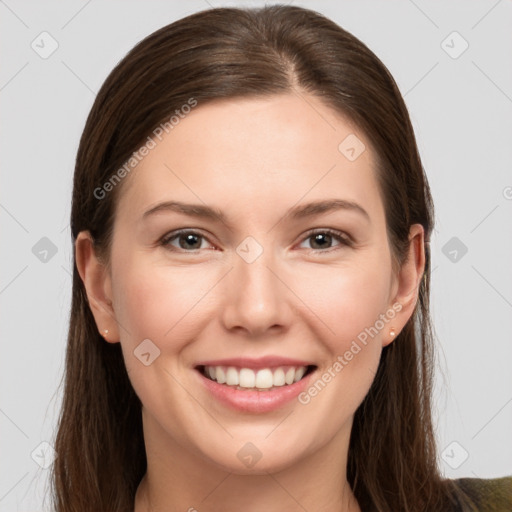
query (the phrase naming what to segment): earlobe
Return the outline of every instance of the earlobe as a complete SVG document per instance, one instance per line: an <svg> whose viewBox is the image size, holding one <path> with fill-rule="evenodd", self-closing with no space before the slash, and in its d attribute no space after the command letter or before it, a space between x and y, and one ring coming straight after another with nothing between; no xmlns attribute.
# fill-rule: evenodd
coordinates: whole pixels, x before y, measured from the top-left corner
<svg viewBox="0 0 512 512"><path fill-rule="evenodd" d="M90 308L95 320L99 332L107 342L114 343L119 342L119 337L116 320L113 308L112 300L111 277L104 263L98 257L95 251L93 241L90 233L86 231L81 231L77 237L75 244L75 254L76 266L85 288Z"/></svg>
<svg viewBox="0 0 512 512"><path fill-rule="evenodd" d="M397 333L397 331L395 327L390 327L387 336L384 337L382 341L382 346L384 347L392 343L396 337Z"/></svg>

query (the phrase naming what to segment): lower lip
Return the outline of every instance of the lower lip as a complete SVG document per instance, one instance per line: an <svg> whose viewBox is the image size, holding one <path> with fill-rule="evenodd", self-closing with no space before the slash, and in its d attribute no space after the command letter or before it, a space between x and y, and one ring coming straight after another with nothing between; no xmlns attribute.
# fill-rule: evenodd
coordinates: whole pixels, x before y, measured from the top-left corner
<svg viewBox="0 0 512 512"><path fill-rule="evenodd" d="M239 390L233 387L218 383L204 376L199 370L195 370L199 375L207 390L220 402L230 407L239 411L255 413L263 413L276 410L295 399L307 386L309 379L315 373L312 372L304 377L298 382L273 389L268 391L246 390Z"/></svg>

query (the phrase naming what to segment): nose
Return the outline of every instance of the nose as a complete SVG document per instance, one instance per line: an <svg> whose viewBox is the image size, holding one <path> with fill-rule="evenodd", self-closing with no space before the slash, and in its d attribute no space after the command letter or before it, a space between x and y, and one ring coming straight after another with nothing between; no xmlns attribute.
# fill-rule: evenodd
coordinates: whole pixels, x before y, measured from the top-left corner
<svg viewBox="0 0 512 512"><path fill-rule="evenodd" d="M292 306L290 301L293 294L287 286L285 273L275 260L270 249L266 249L254 260L248 258L242 253L234 255L233 268L223 281L223 308L222 317L225 328L232 331L238 330L251 337L259 337L267 335L271 332L284 331L289 327L293 314Z"/></svg>

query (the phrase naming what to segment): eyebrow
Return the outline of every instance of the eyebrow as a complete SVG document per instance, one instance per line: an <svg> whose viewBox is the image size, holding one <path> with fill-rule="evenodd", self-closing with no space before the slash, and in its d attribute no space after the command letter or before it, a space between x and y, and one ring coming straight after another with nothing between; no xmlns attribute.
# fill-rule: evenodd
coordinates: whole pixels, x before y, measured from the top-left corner
<svg viewBox="0 0 512 512"><path fill-rule="evenodd" d="M293 220L297 220L315 216L339 210L353 211L363 216L370 223L371 221L369 214L362 206L355 202L342 199L327 199L325 200L315 201L293 207L285 214L284 218L289 218ZM225 214L219 209L205 205L184 203L179 201L166 201L156 205L145 212L142 217L144 219L154 214L167 211L181 213L192 217L221 222L228 226L231 226Z"/></svg>

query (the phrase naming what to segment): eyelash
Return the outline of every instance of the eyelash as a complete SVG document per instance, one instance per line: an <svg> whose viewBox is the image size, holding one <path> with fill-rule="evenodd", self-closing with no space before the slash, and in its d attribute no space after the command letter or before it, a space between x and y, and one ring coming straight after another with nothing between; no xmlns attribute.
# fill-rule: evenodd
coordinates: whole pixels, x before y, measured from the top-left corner
<svg viewBox="0 0 512 512"><path fill-rule="evenodd" d="M325 253L330 253L345 246L349 247L353 247L353 242L350 237L339 231L327 228L323 229L316 229L309 231L301 241L302 242L318 234L326 234L331 236L337 240L340 244L340 246L330 247L325 250L321 249L310 249L310 251L318 254ZM177 239L180 235L191 234L196 235L202 239L208 240L208 238L200 233L189 229L185 229L172 232L165 235L159 242L160 245L171 251L189 253L196 253L201 250L199 249L188 251L184 249L179 249L169 245L172 240Z"/></svg>

